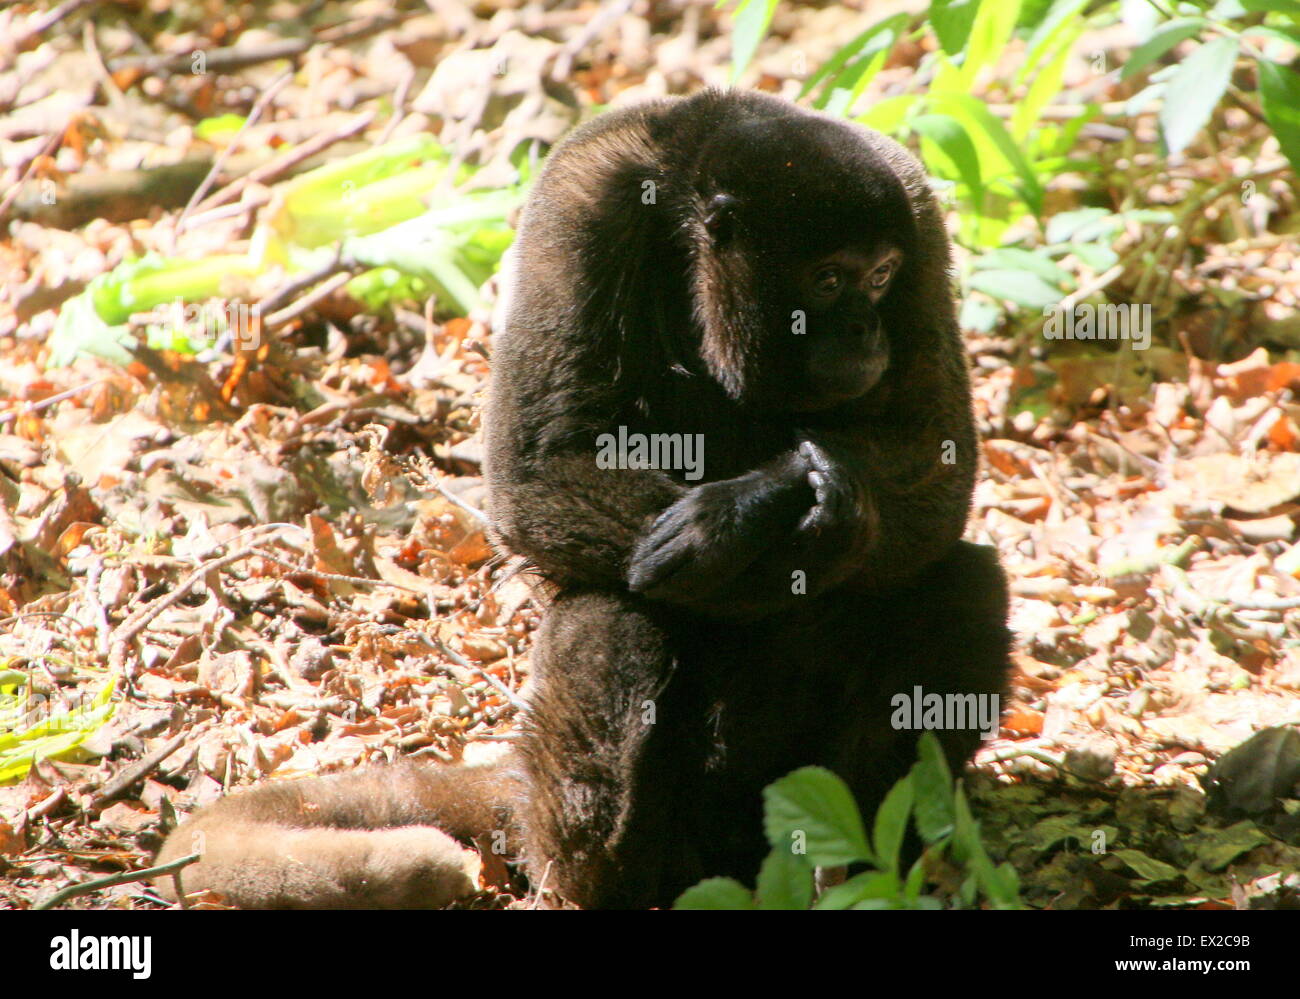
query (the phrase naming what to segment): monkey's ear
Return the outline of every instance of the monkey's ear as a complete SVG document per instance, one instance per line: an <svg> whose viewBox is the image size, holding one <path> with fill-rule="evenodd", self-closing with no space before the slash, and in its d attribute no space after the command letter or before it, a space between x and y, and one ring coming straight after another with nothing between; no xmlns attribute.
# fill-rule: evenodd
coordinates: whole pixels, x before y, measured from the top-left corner
<svg viewBox="0 0 1300 999"><path fill-rule="evenodd" d="M726 240L732 232L736 202L735 196L725 193L714 194L709 200L703 218L704 225L712 237L718 241Z"/></svg>

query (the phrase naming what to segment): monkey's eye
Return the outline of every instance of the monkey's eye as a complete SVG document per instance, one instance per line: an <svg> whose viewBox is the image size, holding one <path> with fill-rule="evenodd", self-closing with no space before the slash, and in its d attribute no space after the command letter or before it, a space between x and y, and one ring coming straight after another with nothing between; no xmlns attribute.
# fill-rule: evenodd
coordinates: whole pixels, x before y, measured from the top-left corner
<svg viewBox="0 0 1300 999"><path fill-rule="evenodd" d="M819 296L829 297L839 292L844 283L845 273L840 267L823 267L815 273L813 281L813 288Z"/></svg>
<svg viewBox="0 0 1300 999"><path fill-rule="evenodd" d="M869 276L868 283L871 288L877 290L882 289L888 284L892 277L896 267L896 261L890 260L876 268Z"/></svg>
<svg viewBox="0 0 1300 999"><path fill-rule="evenodd" d="M710 200L704 218L705 226L715 239L724 240L730 236L734 215L736 200L733 196L723 193L714 195Z"/></svg>

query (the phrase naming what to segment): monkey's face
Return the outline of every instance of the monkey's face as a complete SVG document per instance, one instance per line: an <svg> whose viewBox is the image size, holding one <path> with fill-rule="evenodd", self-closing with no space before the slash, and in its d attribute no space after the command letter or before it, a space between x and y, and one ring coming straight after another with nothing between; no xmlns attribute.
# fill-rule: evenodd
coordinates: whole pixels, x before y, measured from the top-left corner
<svg viewBox="0 0 1300 999"><path fill-rule="evenodd" d="M735 400L762 408L795 411L825 410L867 395L887 374L897 319L890 307L890 293L905 276L916 238L908 197L896 175L849 126L808 116L798 130L766 121L746 122L712 144L727 152L714 158L706 150L696 211L694 303L701 330L701 355L710 374Z"/></svg>
<svg viewBox="0 0 1300 999"><path fill-rule="evenodd" d="M791 410L821 410L863 396L878 383L888 367L891 354L878 304L888 291L902 261L902 251L888 243L872 248L852 247L793 265L791 272L788 330L791 342L780 350L781 335L771 335L773 354L785 360L788 383L783 393ZM778 329L783 310L778 304L772 325Z"/></svg>

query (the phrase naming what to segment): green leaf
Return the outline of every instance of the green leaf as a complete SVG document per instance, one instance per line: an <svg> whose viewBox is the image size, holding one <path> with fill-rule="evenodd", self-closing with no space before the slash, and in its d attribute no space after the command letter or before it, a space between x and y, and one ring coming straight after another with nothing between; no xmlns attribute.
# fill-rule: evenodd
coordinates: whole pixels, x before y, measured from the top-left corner
<svg viewBox="0 0 1300 999"><path fill-rule="evenodd" d="M116 703L111 700L117 682L108 679L92 701L75 708L59 708L46 713L36 709L26 689L0 696L0 784L12 783L26 777L34 762L45 759L60 759L76 755L81 744L111 719L116 709Z"/></svg>
<svg viewBox="0 0 1300 999"><path fill-rule="evenodd" d="M109 325L101 317L95 305L92 288L105 276L99 275L86 290L64 303L60 309L47 344L49 351L47 366L57 368L70 364L83 353L106 359L120 365L129 364L132 359L131 349L137 342L126 324Z"/></svg>
<svg viewBox="0 0 1300 999"><path fill-rule="evenodd" d="M1164 82L1153 82L1128 99L1124 105L1124 114L1132 119L1143 113L1153 104L1157 101L1163 99L1166 87Z"/></svg>
<svg viewBox="0 0 1300 999"><path fill-rule="evenodd" d="M989 333L994 329L1002 315L1003 310L998 306L984 299L976 297L964 296L959 317L959 324L962 329L974 331L980 333Z"/></svg>
<svg viewBox="0 0 1300 999"><path fill-rule="evenodd" d="M1182 876L1179 869L1155 859L1136 849L1117 849L1112 854L1124 863L1144 881L1149 883L1176 880Z"/></svg>
<svg viewBox="0 0 1300 999"><path fill-rule="evenodd" d="M895 134L900 130L908 114L919 99L915 94L903 94L878 101L862 114L855 119L858 123L886 134Z"/></svg>
<svg viewBox="0 0 1300 999"><path fill-rule="evenodd" d="M1020 0L999 0L995 3L981 3L971 29L962 64L963 77L968 86L972 85L979 70L993 63L1002 56L1014 28L1020 8Z"/></svg>
<svg viewBox="0 0 1300 999"><path fill-rule="evenodd" d="M672 907L676 910L753 910L755 906L751 892L745 886L731 878L711 878L703 881L682 893Z"/></svg>
<svg viewBox="0 0 1300 999"><path fill-rule="evenodd" d="M812 867L801 857L794 855L787 849L778 848L772 851L764 861L759 872L757 890L759 908L765 910L807 910L811 904L814 890L814 876Z"/></svg>
<svg viewBox="0 0 1300 999"><path fill-rule="evenodd" d="M929 10L929 20L944 52L951 56L962 51L971 32L979 7L978 0L932 0Z"/></svg>
<svg viewBox="0 0 1300 999"><path fill-rule="evenodd" d="M1016 909L1021 908L1019 893L1019 880L1017 872L1009 862L1004 862L993 869L988 878L986 892L997 908Z"/></svg>
<svg viewBox="0 0 1300 999"><path fill-rule="evenodd" d="M1206 26L1206 21L1202 18L1178 18L1169 21L1161 26L1149 39L1132 51L1125 61L1120 73L1121 81L1128 79L1145 68L1179 43L1200 33Z"/></svg>
<svg viewBox="0 0 1300 999"><path fill-rule="evenodd" d="M1067 284L1071 279L1069 273L1040 252L1034 252L1012 247L1006 247L986 252L975 259L974 266L975 270L1020 269L1036 274L1052 284Z"/></svg>
<svg viewBox="0 0 1300 999"><path fill-rule="evenodd" d="M1278 12L1300 22L1300 2L1296 0L1240 0L1242 6L1246 11L1257 12Z"/></svg>
<svg viewBox="0 0 1300 999"><path fill-rule="evenodd" d="M441 307L453 306L465 314L479 302L478 287L489 277L512 237L505 218L520 198L516 190L497 190L458 195L446 204L439 204L423 214L370 235L352 237L343 241L343 251L358 262L373 268L393 268L407 275L432 282ZM354 290L362 293L359 283Z"/></svg>
<svg viewBox="0 0 1300 999"><path fill-rule="evenodd" d="M983 188L979 159L972 139L961 123L951 116L942 114L928 114L918 116L909 123L915 131L935 144L952 165L957 175L968 188L973 201L977 204L982 200Z"/></svg>
<svg viewBox="0 0 1300 999"><path fill-rule="evenodd" d="M1261 35L1290 47L1300 45L1300 29L1292 27L1259 25L1243 29L1243 35Z"/></svg>
<svg viewBox="0 0 1300 999"><path fill-rule="evenodd" d="M925 883L925 856L929 855L928 849L925 854L914 863L907 876L902 893L905 904L913 905L917 904Z"/></svg>
<svg viewBox="0 0 1300 999"><path fill-rule="evenodd" d="M825 891L814 906L815 910L841 910L855 907L868 900L880 900L888 902L901 902L902 892L898 876L890 871L868 871L849 879L841 884L833 886Z"/></svg>
<svg viewBox="0 0 1300 999"><path fill-rule="evenodd" d="M247 121L244 116L232 113L203 119L194 126L194 137L209 141L224 137L228 138L237 134Z"/></svg>
<svg viewBox="0 0 1300 999"><path fill-rule="evenodd" d="M732 58L731 83L736 82L752 60L759 44L766 33L777 5L777 0L742 0L734 13L732 37Z"/></svg>
<svg viewBox="0 0 1300 999"><path fill-rule="evenodd" d="M1166 85L1164 100L1158 116L1167 151L1172 155L1181 152L1209 121L1213 112L1228 84L1237 58L1239 41L1234 38L1216 38L1200 46L1184 61Z"/></svg>
<svg viewBox="0 0 1300 999"><path fill-rule="evenodd" d="M829 113L842 117L848 115L859 97L866 87L883 66L888 54L886 46L874 46L874 53L852 63L842 71L840 75L825 88L822 96L817 103L817 107L824 107ZM892 46L892 40L887 44Z"/></svg>
<svg viewBox="0 0 1300 999"><path fill-rule="evenodd" d="M980 155L981 171L987 179L994 174L989 161L1000 157L1005 160L1020 181L1020 195L1035 215L1041 214L1043 189L1030 164L1002 121L992 114L984 103L966 94L950 94L934 101L936 110L950 114L965 124L978 126L980 135L972 135Z"/></svg>
<svg viewBox="0 0 1300 999"><path fill-rule="evenodd" d="M873 860L860 814L852 794L842 780L830 771L819 767L805 767L771 784L764 790L765 810L765 830L769 843L778 851L804 850L809 865L826 867Z"/></svg>
<svg viewBox="0 0 1300 999"><path fill-rule="evenodd" d="M1247 13L1246 7L1242 6L1241 0L1215 0L1209 11L1210 16L1220 21L1229 21L1244 17ZM1204 0L1196 6L1206 6Z"/></svg>
<svg viewBox="0 0 1300 999"><path fill-rule="evenodd" d="M955 824L953 838L953 855L959 862L964 863L971 874L972 887L981 890L997 908L1019 908L1018 878L1013 868L1008 863L995 868L980 839L979 828L972 815L962 787L958 782L954 795ZM974 899L964 884L962 897L971 903Z"/></svg>
<svg viewBox="0 0 1300 999"><path fill-rule="evenodd" d="M1281 148L1294 170L1300 173L1300 75L1288 68L1266 60L1259 63L1259 87L1264 116L1277 139Z"/></svg>
<svg viewBox="0 0 1300 999"><path fill-rule="evenodd" d="M1015 270L985 270L972 273L968 283L970 287L996 298L1012 302L1025 308L1038 309L1058 303L1065 296L1062 290L1049 284L1036 274Z"/></svg>
<svg viewBox="0 0 1300 999"><path fill-rule="evenodd" d="M1072 241L1089 242L1095 241L1100 235L1112 233L1120 227L1121 223L1119 218L1105 208L1090 207L1072 211L1062 212L1055 215L1048 221L1046 229L1046 239L1049 244L1058 244Z"/></svg>
<svg viewBox="0 0 1300 999"><path fill-rule="evenodd" d="M879 806L875 817L873 839L877 860L885 869L896 872L899 866L900 852L912 806L913 796L912 784L909 776L897 781Z"/></svg>
<svg viewBox="0 0 1300 999"><path fill-rule="evenodd" d="M955 820L952 780L941 746L932 732L923 732L918 745L918 761L913 767L910 774L914 795L913 811L918 830L926 844L932 844L952 832Z"/></svg>
<svg viewBox="0 0 1300 999"><path fill-rule="evenodd" d="M866 69L870 59L883 49L887 50L892 47L898 36L910 20L907 14L896 14L868 28L838 50L809 78L800 91L800 97L807 95L824 79L830 78L831 82L815 103L817 107L824 107L833 89L844 86L840 83L841 69L852 59L862 62L862 70Z"/></svg>
<svg viewBox="0 0 1300 999"><path fill-rule="evenodd" d="M1017 105L1011 120L1010 132L1016 141L1023 142L1044 109L1063 89L1063 78L1074 43L1081 32L1081 27L1076 26L1063 36L1054 52L1037 74L1022 100Z"/></svg>
<svg viewBox="0 0 1300 999"><path fill-rule="evenodd" d="M1078 243L1070 245L1070 251L1092 270L1099 272L1107 270L1116 264L1119 258L1118 254L1108 246L1104 246L1092 243Z"/></svg>
<svg viewBox="0 0 1300 999"><path fill-rule="evenodd" d="M1043 53L1055 44L1061 33L1068 30L1074 34L1081 33L1085 22L1077 16L1089 0L1055 0L1046 11L1026 43L1024 60L1016 75L1015 82L1020 83L1039 61ZM1022 8L1021 23L1025 20Z"/></svg>

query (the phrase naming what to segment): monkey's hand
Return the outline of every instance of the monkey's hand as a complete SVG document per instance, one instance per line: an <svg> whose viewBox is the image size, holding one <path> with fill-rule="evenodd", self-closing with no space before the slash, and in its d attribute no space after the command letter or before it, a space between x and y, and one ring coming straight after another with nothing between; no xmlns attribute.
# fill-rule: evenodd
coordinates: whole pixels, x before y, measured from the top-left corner
<svg viewBox="0 0 1300 999"><path fill-rule="evenodd" d="M864 486L848 469L847 465L833 457L826 447L810 439L805 439L800 442L799 453L808 463L807 481L815 496L815 503L799 522L798 529L801 535L819 536L850 531L861 525L867 506Z"/></svg>
<svg viewBox="0 0 1300 999"><path fill-rule="evenodd" d="M801 522L812 517L807 530L815 530L820 520L831 518L838 495L832 476L824 472L814 481L817 470L811 454L800 449L763 468L732 479L697 486L663 511L632 551L627 578L631 590L655 599L687 605L710 603L774 545L790 545L801 530ZM824 501L818 500L818 482Z"/></svg>

